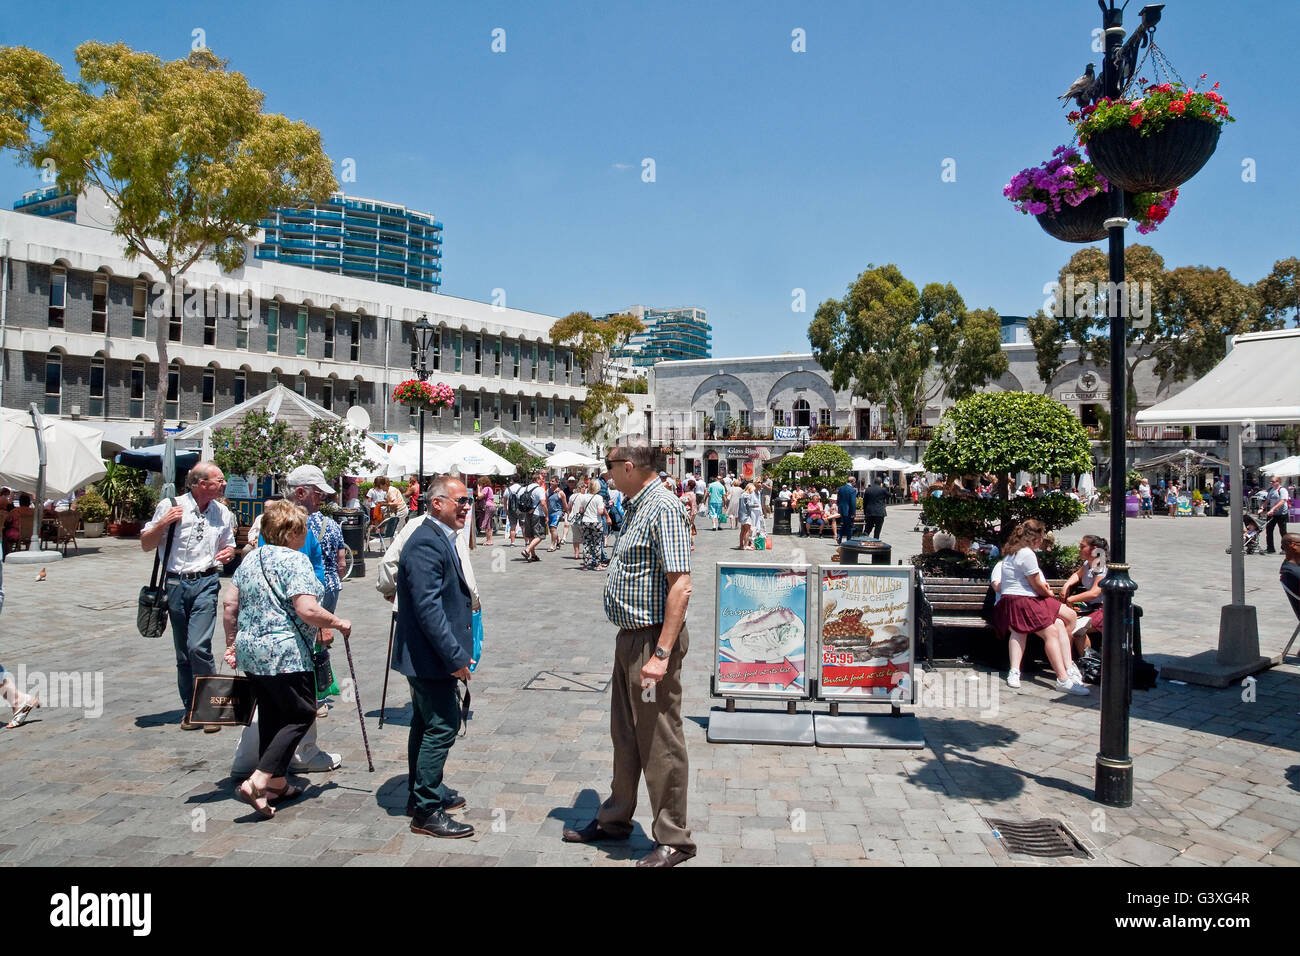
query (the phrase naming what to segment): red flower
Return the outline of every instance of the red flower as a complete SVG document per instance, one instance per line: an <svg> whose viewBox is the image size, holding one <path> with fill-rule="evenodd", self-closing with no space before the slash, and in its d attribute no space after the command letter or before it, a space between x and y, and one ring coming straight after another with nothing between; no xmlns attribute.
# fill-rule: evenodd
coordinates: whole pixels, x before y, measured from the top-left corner
<svg viewBox="0 0 1300 956"><path fill-rule="evenodd" d="M1067 115L1067 119L1072 122L1079 120L1081 117L1081 113L1078 111L1072 111Z"/></svg>
<svg viewBox="0 0 1300 956"><path fill-rule="evenodd" d="M1184 102L1180 100L1176 100L1171 103L1169 107L1170 112L1176 115L1183 113L1185 106Z"/></svg>
<svg viewBox="0 0 1300 956"><path fill-rule="evenodd" d="M1217 83L1213 84L1212 89L1218 89L1220 84L1219 82L1215 82Z"/></svg>
<svg viewBox="0 0 1300 956"><path fill-rule="evenodd" d="M1199 79L1204 79L1208 77L1208 73L1204 73L1200 75Z"/></svg>
<svg viewBox="0 0 1300 956"><path fill-rule="evenodd" d="M1218 114L1221 116L1227 116L1229 112L1228 108L1224 105L1220 105L1217 110Z"/></svg>
<svg viewBox="0 0 1300 956"><path fill-rule="evenodd" d="M1130 117L1129 123L1132 128L1137 128L1142 123L1143 117L1140 112L1136 112Z"/></svg>

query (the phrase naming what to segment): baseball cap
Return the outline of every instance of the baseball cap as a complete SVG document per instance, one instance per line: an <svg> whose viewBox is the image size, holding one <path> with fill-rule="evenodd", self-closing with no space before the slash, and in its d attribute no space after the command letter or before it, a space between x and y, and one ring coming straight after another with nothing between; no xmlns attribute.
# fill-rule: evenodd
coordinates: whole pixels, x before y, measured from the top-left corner
<svg viewBox="0 0 1300 956"><path fill-rule="evenodd" d="M326 493L334 493L334 489L326 482L322 471L319 467L310 465L301 465L290 471L286 478L286 484L291 487L304 486L314 486Z"/></svg>

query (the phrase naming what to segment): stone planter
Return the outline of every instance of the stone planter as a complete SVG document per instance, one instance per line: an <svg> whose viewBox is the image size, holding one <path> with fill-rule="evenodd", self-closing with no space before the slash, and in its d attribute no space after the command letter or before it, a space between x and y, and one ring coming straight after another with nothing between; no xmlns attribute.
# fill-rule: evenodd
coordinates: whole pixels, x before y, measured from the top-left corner
<svg viewBox="0 0 1300 956"><path fill-rule="evenodd" d="M84 522L83 527L84 537L89 538L97 538L103 535L106 526L106 522Z"/></svg>

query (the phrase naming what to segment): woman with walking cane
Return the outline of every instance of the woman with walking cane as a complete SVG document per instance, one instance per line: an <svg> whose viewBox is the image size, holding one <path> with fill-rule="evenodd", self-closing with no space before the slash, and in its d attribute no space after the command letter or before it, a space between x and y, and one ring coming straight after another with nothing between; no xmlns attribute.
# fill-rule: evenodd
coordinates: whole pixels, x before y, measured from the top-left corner
<svg viewBox="0 0 1300 956"><path fill-rule="evenodd" d="M318 603L323 591L307 557L299 552L307 535L307 511L285 500L268 503L263 516L261 535L266 544L241 564L224 602L223 624L227 642L226 663L245 672L251 681L259 715L259 758L256 770L237 788L237 796L264 818L275 816L273 805L300 797L303 789L290 785L285 777L293 754L316 717L315 678L312 656L318 628L330 628L350 636L351 623L328 612Z"/></svg>

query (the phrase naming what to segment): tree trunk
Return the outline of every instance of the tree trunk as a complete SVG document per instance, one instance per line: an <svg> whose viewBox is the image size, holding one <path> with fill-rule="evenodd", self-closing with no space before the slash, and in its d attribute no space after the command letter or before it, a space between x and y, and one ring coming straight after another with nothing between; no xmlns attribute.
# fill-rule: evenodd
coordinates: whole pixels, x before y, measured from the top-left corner
<svg viewBox="0 0 1300 956"><path fill-rule="evenodd" d="M169 364L168 341L172 311L175 307L174 278L164 271L164 277L166 304L163 316L159 317L156 333L156 347L158 359L158 369L155 401L153 410L155 442L163 442L164 435L165 406Z"/></svg>

